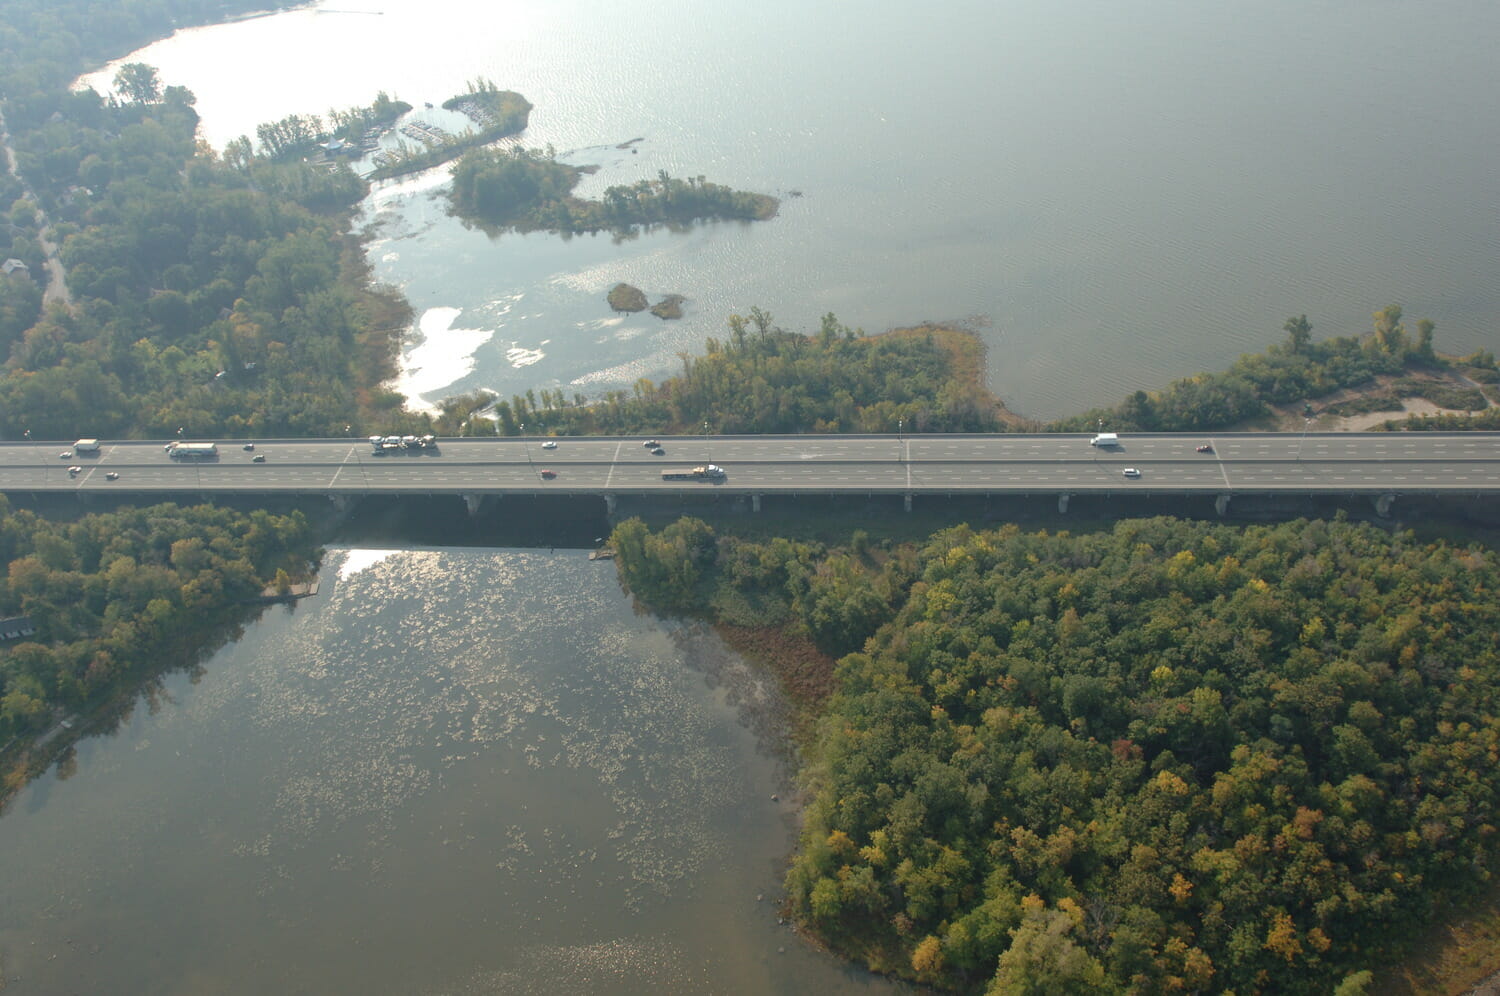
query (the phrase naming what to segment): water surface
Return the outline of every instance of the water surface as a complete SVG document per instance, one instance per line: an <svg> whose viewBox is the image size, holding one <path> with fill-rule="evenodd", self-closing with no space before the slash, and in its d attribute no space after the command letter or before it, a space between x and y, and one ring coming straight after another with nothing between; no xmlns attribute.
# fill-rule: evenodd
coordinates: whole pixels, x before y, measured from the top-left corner
<svg viewBox="0 0 1500 996"><path fill-rule="evenodd" d="M341 0L285 15L183 33L134 55L197 93L206 136L215 146L281 115L365 103L382 88L418 106L440 102L479 75L526 94L537 106L523 140L602 167L585 192L667 171L789 197L771 223L705 225L687 234L660 232L618 245L608 237L488 236L462 228L429 195L438 177L375 193L367 207L382 234L372 250L378 276L403 288L424 317L411 342L457 330L457 346L429 352L408 385L424 400L483 386L507 395L546 385L590 394L674 369L679 351L697 353L731 313L760 304L788 328L814 330L825 311L872 332L924 320L974 320L987 340L990 386L1022 413L1051 418L1226 363L1281 338L1285 318L1306 312L1319 335L1367 332L1372 312L1394 301L1436 322L1442 350L1500 349L1500 134L1487 111L1500 97L1491 44L1500 34L1500 5L1484 0L1431 4L1360 0L1076 0L873 0L857 7L772 0L701 5L680 0ZM610 315L603 295L617 280L689 298L682 322ZM265 75L264 52L277 51L277 72Z"/></svg>
<svg viewBox="0 0 1500 996"><path fill-rule="evenodd" d="M319 595L290 610L276 607L194 674L174 674L138 705L116 735L83 740L65 779L49 773L20 794L0 820L0 958L12 992L261 993L826 992L890 988L805 947L777 919L774 906L794 818L767 735L775 698L754 672L707 635L634 614L609 564L589 563L581 552L452 549L332 552Z"/></svg>

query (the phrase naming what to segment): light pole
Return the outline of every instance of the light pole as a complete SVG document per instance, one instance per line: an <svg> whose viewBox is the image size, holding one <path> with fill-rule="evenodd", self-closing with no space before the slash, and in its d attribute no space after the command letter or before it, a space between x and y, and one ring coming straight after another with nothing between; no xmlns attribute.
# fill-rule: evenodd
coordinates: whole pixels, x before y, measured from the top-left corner
<svg viewBox="0 0 1500 996"><path fill-rule="evenodd" d="M525 448L527 461L529 466L533 463L532 462L529 450L529 442L526 436L525 429L525 424L523 421L519 426L524 448Z"/></svg>
<svg viewBox="0 0 1500 996"><path fill-rule="evenodd" d="M39 447L35 451L41 461L43 470L43 487L46 483L48 478L48 467L50 466L45 455ZM31 439L31 430L27 428L23 430L23 438L29 443Z"/></svg>
<svg viewBox="0 0 1500 996"><path fill-rule="evenodd" d="M1300 462L1303 444L1311 422L1311 418L1304 418L1304 428L1299 440L1297 451L1296 460Z"/></svg>
<svg viewBox="0 0 1500 996"><path fill-rule="evenodd" d="M709 423L706 419L703 424L703 431L705 439L707 454L707 462L712 465L711 447L708 443L709 431Z"/></svg>
<svg viewBox="0 0 1500 996"><path fill-rule="evenodd" d="M898 462L902 461L904 457L904 418L898 416Z"/></svg>

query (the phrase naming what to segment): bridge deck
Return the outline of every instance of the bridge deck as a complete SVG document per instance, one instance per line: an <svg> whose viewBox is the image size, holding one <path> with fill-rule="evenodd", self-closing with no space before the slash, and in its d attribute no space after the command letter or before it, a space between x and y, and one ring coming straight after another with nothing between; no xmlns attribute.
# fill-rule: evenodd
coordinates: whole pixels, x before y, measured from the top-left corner
<svg viewBox="0 0 1500 996"><path fill-rule="evenodd" d="M779 493L1004 494L1118 493L1500 493L1500 433L1125 434L1117 448L1094 448L1086 435L727 436L661 437L665 455L653 457L639 438L559 437L556 449L542 449L542 438L443 439L436 448L375 455L365 440L257 440L254 453L233 442L221 443L217 460L171 460L160 442L105 442L97 454L63 456L68 443L0 442L0 492L110 491L159 496L217 494L519 494ZM728 476L721 482L662 481L660 472L711 462L724 466ZM1139 478L1125 478L1126 467L1139 469ZM1213 453L1195 452L1208 443Z"/></svg>

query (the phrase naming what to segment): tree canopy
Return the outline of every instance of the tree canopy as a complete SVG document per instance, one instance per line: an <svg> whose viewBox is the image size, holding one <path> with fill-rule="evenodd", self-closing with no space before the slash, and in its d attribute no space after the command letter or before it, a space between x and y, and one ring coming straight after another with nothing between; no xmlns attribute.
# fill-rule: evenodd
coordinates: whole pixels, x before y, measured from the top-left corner
<svg viewBox="0 0 1500 996"><path fill-rule="evenodd" d="M238 603L256 597L279 572L302 577L318 554L310 526L302 514L276 515L261 510L246 514L212 506L183 507L167 504L87 515L74 522L59 522L14 509L0 496L0 562L8 566L0 588L0 616L27 616L35 634L0 647L0 742L38 732L62 709L76 709L135 683L166 664L191 660L196 646L212 628L245 611Z"/></svg>
<svg viewBox="0 0 1500 996"><path fill-rule="evenodd" d="M705 177L673 178L663 169L656 179L608 187L599 201L585 201L570 194L585 170L557 162L553 150L477 148L465 153L452 168L453 182L449 192L454 215L492 229L543 230L570 233L609 231L625 234L639 227L662 225L684 226L700 220L723 219L750 221L767 219L775 215L780 201L767 195L744 192L706 181Z"/></svg>
<svg viewBox="0 0 1500 996"><path fill-rule="evenodd" d="M780 541L750 544L687 521L656 533L629 521L614 533L622 577L648 603L729 618L753 605L843 657L818 731L805 831L787 886L798 917L837 946L882 967L939 986L1004 993L1207 991L1321 993L1397 955L1414 929L1489 880L1497 854L1493 813L1500 782L1500 574L1495 555L1341 521L1238 527L1161 519L1122 521L1110 532L1081 535L949 529L918 549L864 555Z"/></svg>
<svg viewBox="0 0 1500 996"><path fill-rule="evenodd" d="M728 340L709 339L704 356L681 354L682 372L657 383L641 378L631 391L614 390L593 401L577 396L569 400L561 390L530 391L503 401L483 393L444 400L434 424L437 432L516 435L522 422L533 432L562 435L699 432L706 420L714 433L885 432L1002 431L1009 417L1000 401L983 387L981 344L972 333L944 326L925 326L868 336L843 324L832 313L823 316L817 334L805 335L779 328L770 314L755 306L748 317L731 315Z"/></svg>

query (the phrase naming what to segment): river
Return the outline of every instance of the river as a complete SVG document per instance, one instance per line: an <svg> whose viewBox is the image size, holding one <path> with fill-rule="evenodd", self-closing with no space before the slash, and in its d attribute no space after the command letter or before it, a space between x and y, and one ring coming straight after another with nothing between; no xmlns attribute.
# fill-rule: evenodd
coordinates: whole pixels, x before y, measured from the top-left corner
<svg viewBox="0 0 1500 996"><path fill-rule="evenodd" d="M895 990L805 946L777 920L775 902L795 820L775 750L776 697L753 671L709 634L637 615L618 588L612 563L590 563L582 552L448 548L331 551L318 595L291 608L274 607L195 671L174 674L140 700L114 735L83 738L70 762L24 789L0 820L0 954L10 992L255 993L858 992Z"/></svg>
<svg viewBox="0 0 1500 996"><path fill-rule="evenodd" d="M811 5L780 0L703 5L682 0L331 0L311 9L183 33L132 55L197 94L205 138L216 147L270 119L364 103L383 89L426 111L482 76L536 103L524 144L555 147L566 161L600 165L583 194L668 172L784 196L780 217L767 223L707 225L617 242L608 237L486 236L456 223L433 197L443 173L377 190L367 205L377 277L402 288L419 311L402 386L420 403L483 387L507 396L541 386L589 395L667 373L724 329L727 315L759 304L787 328L813 331L826 311L870 332L928 319L970 321L986 338L989 384L1016 412L1051 419L1226 363L1280 339L1286 317L1307 313L1318 336L1369 331L1371 312L1393 302L1437 323L1440 350L1500 349L1500 225L1500 133L1481 110L1500 98L1490 42L1500 35L1500 5L1484 0L1429 4L1359 0L1138 0L952 0ZM604 293L622 279L657 297L674 291L689 298L683 321L611 315Z"/></svg>

